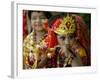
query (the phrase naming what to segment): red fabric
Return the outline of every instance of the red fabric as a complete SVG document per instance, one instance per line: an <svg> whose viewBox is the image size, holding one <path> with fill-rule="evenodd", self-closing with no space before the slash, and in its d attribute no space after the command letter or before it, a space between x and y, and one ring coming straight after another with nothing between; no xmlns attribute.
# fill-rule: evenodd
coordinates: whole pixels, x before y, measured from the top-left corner
<svg viewBox="0 0 100 80"><path fill-rule="evenodd" d="M50 29L49 29L47 37L46 36L45 41L47 44L48 48L53 48L58 44L57 37L54 32Z"/></svg>
<svg viewBox="0 0 100 80"><path fill-rule="evenodd" d="M91 62L90 57L90 39L89 35L88 28L82 17L78 16L75 17L76 23L76 35L78 39L79 43L80 41L81 47L82 45L84 49L85 48L87 54L88 60L87 59L89 66L90 64L90 60Z"/></svg>
<svg viewBox="0 0 100 80"><path fill-rule="evenodd" d="M53 48L58 44L57 37L53 30L49 28L51 27L48 26L48 22L46 22L45 24L44 22L44 27L48 32L48 34L46 38L44 39L46 43L48 48Z"/></svg>
<svg viewBox="0 0 100 80"><path fill-rule="evenodd" d="M23 13L23 39L28 35L28 31L27 24L27 14L24 10Z"/></svg>
<svg viewBox="0 0 100 80"><path fill-rule="evenodd" d="M58 28L61 23L61 18L58 18L53 22L52 27L53 32L54 31Z"/></svg>

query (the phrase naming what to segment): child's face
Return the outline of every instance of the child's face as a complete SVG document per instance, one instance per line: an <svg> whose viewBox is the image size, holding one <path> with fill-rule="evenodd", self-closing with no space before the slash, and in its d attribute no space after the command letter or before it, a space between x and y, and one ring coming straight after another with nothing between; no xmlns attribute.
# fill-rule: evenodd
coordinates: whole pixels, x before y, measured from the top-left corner
<svg viewBox="0 0 100 80"><path fill-rule="evenodd" d="M44 22L46 22L48 20L44 14L43 12L32 12L31 17L31 23L32 29L35 29L36 31L40 31L44 30L43 26Z"/></svg>

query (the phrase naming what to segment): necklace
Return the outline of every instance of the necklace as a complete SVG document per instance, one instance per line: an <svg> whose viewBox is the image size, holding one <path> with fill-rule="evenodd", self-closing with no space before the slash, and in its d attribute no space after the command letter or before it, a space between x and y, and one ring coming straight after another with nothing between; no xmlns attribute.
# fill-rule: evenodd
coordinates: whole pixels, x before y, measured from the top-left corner
<svg viewBox="0 0 100 80"><path fill-rule="evenodd" d="M46 32L42 35L40 37L36 35L36 32L34 32L33 36L33 40L35 44L40 44L45 37L47 36Z"/></svg>

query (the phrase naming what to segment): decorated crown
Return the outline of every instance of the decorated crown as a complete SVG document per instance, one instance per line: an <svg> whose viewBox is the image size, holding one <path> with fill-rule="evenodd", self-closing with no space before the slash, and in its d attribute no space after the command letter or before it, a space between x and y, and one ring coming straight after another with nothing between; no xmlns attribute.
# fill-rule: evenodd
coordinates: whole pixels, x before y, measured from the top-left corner
<svg viewBox="0 0 100 80"><path fill-rule="evenodd" d="M63 18L60 25L58 25L60 26L56 28L55 33L59 34L60 35L64 35L72 33L76 32L75 31L75 22L73 18L72 17L72 16L67 15L67 16Z"/></svg>

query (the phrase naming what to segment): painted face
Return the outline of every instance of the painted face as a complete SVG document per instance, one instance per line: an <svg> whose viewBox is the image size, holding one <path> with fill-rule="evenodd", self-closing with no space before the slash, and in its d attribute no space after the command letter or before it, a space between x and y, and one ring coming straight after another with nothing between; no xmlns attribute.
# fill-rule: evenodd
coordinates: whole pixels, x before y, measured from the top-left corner
<svg viewBox="0 0 100 80"><path fill-rule="evenodd" d="M44 30L43 25L48 19L46 17L43 12L32 12L31 17L31 23L32 29L35 29L36 31L40 31Z"/></svg>

